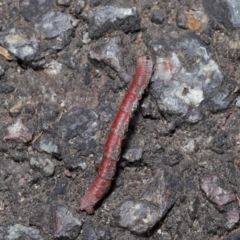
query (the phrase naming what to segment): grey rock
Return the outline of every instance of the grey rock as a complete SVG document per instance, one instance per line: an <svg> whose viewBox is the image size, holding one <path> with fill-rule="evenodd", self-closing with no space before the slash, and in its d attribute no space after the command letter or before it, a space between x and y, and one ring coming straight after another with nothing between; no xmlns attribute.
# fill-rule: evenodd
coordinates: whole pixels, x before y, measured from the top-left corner
<svg viewBox="0 0 240 240"><path fill-rule="evenodd" d="M34 34L30 34L24 31L17 30L14 28L7 31L0 33L0 43L10 52L22 61L27 62L35 59L39 51L39 45L37 40Z"/></svg>
<svg viewBox="0 0 240 240"><path fill-rule="evenodd" d="M0 55L0 77L2 77L4 75L6 66L6 62L4 58Z"/></svg>
<svg viewBox="0 0 240 240"><path fill-rule="evenodd" d="M132 201L130 200L125 202L121 205L119 209L118 214L114 214L114 216L117 220L118 222L118 226L128 229L128 230L137 234L144 234L150 231L153 226L160 220L160 217L158 213L158 208L154 205L151 203L147 201Z"/></svg>
<svg viewBox="0 0 240 240"><path fill-rule="evenodd" d="M142 115L145 117L149 117L153 119L157 119L161 117L161 115L160 114L156 103L150 99L149 95L148 97L147 97L142 100L141 109Z"/></svg>
<svg viewBox="0 0 240 240"><path fill-rule="evenodd" d="M210 15L214 16L219 22L224 24L226 27L235 28L239 28L240 26L240 2L237 0L212 0L214 1L203 0L203 5L209 14Z"/></svg>
<svg viewBox="0 0 240 240"><path fill-rule="evenodd" d="M71 53L66 53L66 52L62 54L59 57L59 61L64 64L68 67L72 69L75 69L78 65L78 63L77 63L75 58L74 57Z"/></svg>
<svg viewBox="0 0 240 240"><path fill-rule="evenodd" d="M201 112L201 105L205 99L211 99L216 98L216 90L220 88L223 81L223 76L216 62L211 57L211 53L195 38L189 37L184 39L176 41L176 44L170 58L164 58L158 57L155 67L155 71L152 77L151 94L156 99L159 109L166 115L175 115L189 122L195 123L201 120L203 116ZM175 49L183 53L185 59L181 59L179 55L175 53ZM212 100L211 100L215 106L220 103ZM188 68L184 67L188 64ZM186 58L188 62L185 62Z"/></svg>
<svg viewBox="0 0 240 240"><path fill-rule="evenodd" d="M20 0L19 3L21 13L25 19L26 20L32 22L34 22L38 20L42 15L51 10L52 6L52 1L46 0Z"/></svg>
<svg viewBox="0 0 240 240"><path fill-rule="evenodd" d="M140 18L138 12L137 12L135 7L131 8L119 8L111 6L101 6L96 9L93 14L93 17L90 18L89 23L89 36L92 38L98 38L102 36L106 33L110 33L116 30L121 30L125 32L129 32L139 30L140 28Z"/></svg>
<svg viewBox="0 0 240 240"><path fill-rule="evenodd" d="M155 9L152 13L151 17L151 21L156 24L160 24L159 25L163 23L164 19L164 17L160 11L156 10Z"/></svg>
<svg viewBox="0 0 240 240"><path fill-rule="evenodd" d="M234 231L228 234L228 236L223 239L225 240L239 240L240 238L240 230L235 230L237 231Z"/></svg>
<svg viewBox="0 0 240 240"><path fill-rule="evenodd" d="M143 148L129 148L124 152L125 153L121 156L125 159L130 162L134 162L140 160L142 157L143 152Z"/></svg>
<svg viewBox="0 0 240 240"><path fill-rule="evenodd" d="M68 240L75 239L79 235L83 222L76 218L75 219L73 215L66 206L58 205L54 210L54 226L56 226L54 233L55 238L60 239L70 239Z"/></svg>
<svg viewBox="0 0 240 240"><path fill-rule="evenodd" d="M32 135L33 135L29 130L23 123L23 119L19 118L16 123L8 127L8 131L9 133L3 138L6 140L20 140L25 143L31 141L32 139Z"/></svg>
<svg viewBox="0 0 240 240"><path fill-rule="evenodd" d="M96 134L100 127L99 120L99 116L92 110L81 108L79 108L63 114L59 122L59 126L60 137L67 143L68 147L79 151L80 155L86 156L95 151L96 143ZM65 153L66 156L63 161L67 161L67 156L71 153ZM70 139L72 144L69 146Z"/></svg>
<svg viewBox="0 0 240 240"><path fill-rule="evenodd" d="M240 98L237 98L236 102L236 106L240 108Z"/></svg>
<svg viewBox="0 0 240 240"><path fill-rule="evenodd" d="M161 217L162 218L173 204L175 201L177 191L178 192L180 192L181 187L182 189L181 182L179 176L175 173L170 173L167 171L161 170L156 178L147 188L145 192L141 198L141 200L145 200L154 204L158 206L158 212Z"/></svg>
<svg viewBox="0 0 240 240"><path fill-rule="evenodd" d="M83 226L83 230L81 234L81 240L98 240L102 238L99 238L95 229L94 228L92 221L91 221L87 219L86 219Z"/></svg>
<svg viewBox="0 0 240 240"><path fill-rule="evenodd" d="M45 176L52 176L54 174L55 168L55 167L51 160L47 158L46 159L38 158L39 159L32 157L30 159L30 165L34 168L38 168L42 170Z"/></svg>
<svg viewBox="0 0 240 240"><path fill-rule="evenodd" d="M92 80L91 76L91 72L93 69L92 65L87 63L88 64L83 64L80 69L80 71L82 74L83 80L85 85L89 85L90 84Z"/></svg>
<svg viewBox="0 0 240 240"><path fill-rule="evenodd" d="M176 22L178 27L184 29L188 28L187 27L187 25L186 21L187 21L185 13L181 10L180 9L177 13L176 18Z"/></svg>
<svg viewBox="0 0 240 240"><path fill-rule="evenodd" d="M0 239L4 239L4 238L6 235L6 228L4 226L0 226Z"/></svg>
<svg viewBox="0 0 240 240"><path fill-rule="evenodd" d="M19 9L18 7L14 7L10 9L9 14L11 25L13 25L13 23L20 21L20 14Z"/></svg>
<svg viewBox="0 0 240 240"><path fill-rule="evenodd" d="M188 122L192 123L196 123L203 119L203 115L201 111L199 109L195 108L191 108L190 110L189 108L189 115L187 121Z"/></svg>
<svg viewBox="0 0 240 240"><path fill-rule="evenodd" d="M110 240L112 239L111 234L109 230L104 228L101 226L100 225L97 229L97 231L96 231L98 235L98 239L101 240Z"/></svg>
<svg viewBox="0 0 240 240"><path fill-rule="evenodd" d="M72 12L74 16L78 18L78 17L82 12L87 2L86 0L74 0L76 1L71 1L71 12Z"/></svg>
<svg viewBox="0 0 240 240"><path fill-rule="evenodd" d="M120 36L116 36L108 39L101 44L99 44L92 49L89 53L89 58L93 64L102 65L104 65L110 67L110 69L114 69L118 74L121 79L126 82L128 82L130 78L130 76L123 69L123 57L122 48L123 42L122 44L122 39Z"/></svg>
<svg viewBox="0 0 240 240"><path fill-rule="evenodd" d="M13 104L9 110L9 112L10 116L15 117L19 116L21 114L23 107L23 101L21 100L19 100Z"/></svg>
<svg viewBox="0 0 240 240"><path fill-rule="evenodd" d="M156 143L153 147L152 151L154 152L152 153L157 153L164 152L165 148L164 150L164 146L160 145L162 144Z"/></svg>
<svg viewBox="0 0 240 240"><path fill-rule="evenodd" d="M216 132L209 143L209 147L210 149L218 154L223 154L230 149L232 149L234 147L235 143L234 139L229 136L228 132L222 130L218 130L220 131Z"/></svg>
<svg viewBox="0 0 240 240"><path fill-rule="evenodd" d="M31 227L27 227L20 224L16 224L8 227L7 234L4 238L6 240L17 240L21 239L36 240L43 240L43 239L40 235L40 231L36 229Z"/></svg>
<svg viewBox="0 0 240 240"><path fill-rule="evenodd" d="M234 99L235 99L235 94L230 94L234 91L235 85L234 83L229 82L227 86L223 86L223 87L219 89L219 91L215 94L206 99L205 104L206 102L206 106L211 112L215 113L217 112L226 110Z"/></svg>
<svg viewBox="0 0 240 240"><path fill-rule="evenodd" d="M126 146L124 152L123 150L122 156L125 160L132 163L138 161L142 159L144 148L145 142L143 138L139 137L135 139L137 140L131 139L129 140Z"/></svg>
<svg viewBox="0 0 240 240"><path fill-rule="evenodd" d="M7 84L2 84L4 83L0 84L0 94L4 93L7 94L8 94L14 91L15 89L15 87L11 85ZM1 66L0 68L0 73L1 71Z"/></svg>
<svg viewBox="0 0 240 240"><path fill-rule="evenodd" d="M60 146L51 139L49 138L44 138L46 139L41 139L35 142L33 146L33 148L37 150L39 152L43 152L53 155L51 156L60 157L61 155L61 153Z"/></svg>
<svg viewBox="0 0 240 240"><path fill-rule="evenodd" d="M166 171L160 171L155 181L150 184L147 188L145 192L139 200L129 200L121 204L119 208L113 213L114 220L118 226L129 229L128 230L137 234L146 234L163 218L174 203L176 198L177 191L181 192L181 184L177 175L178 174L173 175Z"/></svg>
<svg viewBox="0 0 240 240"><path fill-rule="evenodd" d="M178 151L174 150L171 152L170 150L169 154L170 156L163 157L163 159L162 160L165 165L174 166L180 163L184 158Z"/></svg>
<svg viewBox="0 0 240 240"><path fill-rule="evenodd" d="M67 190L68 182L65 176L61 176L57 181L56 187L55 188L53 192L53 198L54 198L59 195L63 195L66 194Z"/></svg>
<svg viewBox="0 0 240 240"><path fill-rule="evenodd" d="M219 184L219 180L217 176L211 176L207 177L201 178L200 185L201 189L205 192L208 199L220 206L222 206L236 200L236 198L235 194L231 191L226 190L220 187Z"/></svg>
<svg viewBox="0 0 240 240"><path fill-rule="evenodd" d="M62 35L63 34L67 31L69 30L72 31L73 27L71 23L72 18L71 15L65 13L59 12L51 12L43 15L39 23L36 23L35 26L40 35L42 39L50 39L55 38Z"/></svg>
<svg viewBox="0 0 240 240"><path fill-rule="evenodd" d="M193 196L189 198L188 212L191 219L194 220L198 217L199 212L201 205L201 203L199 197L197 197Z"/></svg>
<svg viewBox="0 0 240 240"><path fill-rule="evenodd" d="M87 31L83 36L82 42L83 44L87 44L91 42L91 39L89 38L89 34Z"/></svg>
<svg viewBox="0 0 240 240"><path fill-rule="evenodd" d="M230 210L227 213L227 220L226 225L227 229L231 230L239 220L239 212L237 208L234 208Z"/></svg>
<svg viewBox="0 0 240 240"><path fill-rule="evenodd" d="M69 156L66 158L64 158L64 162L66 167L67 168L71 170L75 170L79 168L82 168L80 169L84 170L87 168L87 164L86 161L82 160L80 157L75 154L73 155L75 156Z"/></svg>
<svg viewBox="0 0 240 240"><path fill-rule="evenodd" d="M65 127L62 131L62 137L67 140L72 139L83 132L80 131L86 130L86 134L90 134L98 129L99 124L98 119L98 115L92 110L90 110L81 108L69 112L64 114L61 118L60 120L60 124L65 126Z"/></svg>
<svg viewBox="0 0 240 240"><path fill-rule="evenodd" d="M57 0L57 4L61 6L70 6L71 2L71 0Z"/></svg>

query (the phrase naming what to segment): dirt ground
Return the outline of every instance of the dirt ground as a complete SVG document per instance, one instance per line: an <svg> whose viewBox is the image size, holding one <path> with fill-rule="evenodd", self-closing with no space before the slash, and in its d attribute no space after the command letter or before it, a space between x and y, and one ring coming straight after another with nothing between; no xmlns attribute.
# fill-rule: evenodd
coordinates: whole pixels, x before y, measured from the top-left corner
<svg viewBox="0 0 240 240"><path fill-rule="evenodd" d="M240 103L239 92L240 26L232 24L228 7L222 3L222 9L218 8L217 1L210 3L204 0L136 1L107 0L73 1L38 1L24 0L20 1L2 0L0 4L0 120L0 239L82 239L86 240L99 239L161 239L165 240L210 239L222 239L231 240L240 239L239 223L240 171L239 153L240 149ZM89 215L79 210L79 200L95 177L102 155L109 129L135 71L135 59L142 54L150 55L155 64L151 81L132 118L124 140L115 178L107 195L96 205L94 215Z"/></svg>

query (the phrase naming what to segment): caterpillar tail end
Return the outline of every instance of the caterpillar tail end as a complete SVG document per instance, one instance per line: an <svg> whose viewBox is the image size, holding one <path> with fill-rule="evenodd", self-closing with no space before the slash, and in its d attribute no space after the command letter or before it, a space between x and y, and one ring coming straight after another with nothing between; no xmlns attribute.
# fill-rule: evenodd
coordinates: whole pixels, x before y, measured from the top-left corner
<svg viewBox="0 0 240 240"><path fill-rule="evenodd" d="M91 201L89 201L88 197L85 195L80 199L79 203L80 201L80 209L81 211L85 211L89 214L94 214L94 209L93 205Z"/></svg>

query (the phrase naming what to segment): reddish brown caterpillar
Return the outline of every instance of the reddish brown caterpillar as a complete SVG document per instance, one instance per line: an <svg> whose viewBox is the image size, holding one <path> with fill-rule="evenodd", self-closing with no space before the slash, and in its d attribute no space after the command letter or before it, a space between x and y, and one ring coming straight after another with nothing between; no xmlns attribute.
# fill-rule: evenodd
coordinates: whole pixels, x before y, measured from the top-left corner
<svg viewBox="0 0 240 240"><path fill-rule="evenodd" d="M94 211L94 206L108 191L110 187L115 174L117 162L119 159L121 151L121 147L122 141L127 130L132 113L136 110L138 102L141 98L143 93L149 82L152 74L153 63L150 57L145 55L137 58L136 65L136 72L134 77L128 89L112 124L110 130L104 150L102 159L97 175L89 188L86 192L84 196L80 200L80 210L85 210L88 214L92 214Z"/></svg>

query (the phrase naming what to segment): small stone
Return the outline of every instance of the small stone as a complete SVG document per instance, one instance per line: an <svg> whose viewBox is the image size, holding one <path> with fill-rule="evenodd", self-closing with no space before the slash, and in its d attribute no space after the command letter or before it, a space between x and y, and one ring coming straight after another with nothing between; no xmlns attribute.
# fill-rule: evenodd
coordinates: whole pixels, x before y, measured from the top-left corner
<svg viewBox="0 0 240 240"><path fill-rule="evenodd" d="M126 228L130 231L137 234L145 234L150 231L153 226L160 220L160 218L158 214L157 207L146 201L139 201L135 202L130 200L122 204L119 208L118 212L115 212L113 216L117 221L118 226L125 228Z"/></svg>
<svg viewBox="0 0 240 240"><path fill-rule="evenodd" d="M220 0L222 1L217 0L207 1L209 0L204 0L203 3L204 8L206 9L209 14L210 15L214 16L219 22L224 24L226 27L233 28L239 28L240 26L240 14L239 16L240 8L240 4L239 0Z"/></svg>
<svg viewBox="0 0 240 240"><path fill-rule="evenodd" d="M70 53L65 52L61 54L59 54L59 61L63 64L64 64L68 67L72 69L75 69L78 64L76 61L75 57ZM61 67L62 69L62 66Z"/></svg>
<svg viewBox="0 0 240 240"><path fill-rule="evenodd" d="M129 162L133 162L138 161L142 158L143 150L143 148L131 148L127 149L123 155L121 156Z"/></svg>
<svg viewBox="0 0 240 240"><path fill-rule="evenodd" d="M9 112L10 116L14 117L18 117L16 116L20 115L21 112L23 107L23 103L22 100L19 100L14 106L10 108Z"/></svg>
<svg viewBox="0 0 240 240"><path fill-rule="evenodd" d="M93 69L92 65L88 63L85 63L87 64L83 64L80 68L80 72L82 73L83 80L85 85L89 85L90 84L92 80L91 76L91 72Z"/></svg>
<svg viewBox="0 0 240 240"><path fill-rule="evenodd" d="M47 12L52 8L52 1L44 0L20 0L19 3L21 13L25 19L26 20L32 22L33 22L37 21L39 17L40 17Z"/></svg>
<svg viewBox="0 0 240 240"><path fill-rule="evenodd" d="M174 115L179 118L183 119L187 122L196 123L202 119L203 117L201 106L203 102L212 111L226 108L230 104L230 100L225 100L231 91L227 89L220 89L223 81L223 75L220 71L219 67L215 61L210 57L212 56L197 38L188 37L181 40L176 41L175 50L178 51L172 53L170 58L163 58L157 57L155 68L152 78L152 83L150 87L153 98L155 98L161 112L164 112L164 115L170 118ZM182 59L178 53L183 51L186 58Z"/></svg>
<svg viewBox="0 0 240 240"><path fill-rule="evenodd" d="M14 91L15 89L15 87L11 85L7 84L0 84L0 94L5 93L3 94L8 94ZM13 116L12 114L11 116ZM15 116L17 116L16 114Z"/></svg>
<svg viewBox="0 0 240 240"><path fill-rule="evenodd" d="M189 115L187 121L188 122L192 123L196 123L203 119L203 115L201 111L202 110L200 110L197 108L192 108L191 110L190 108Z"/></svg>
<svg viewBox="0 0 240 240"><path fill-rule="evenodd" d="M25 143L31 141L32 139L32 135L33 135L23 123L23 119L19 118L16 123L8 127L8 131L9 131L8 135L4 137L4 140L20 140Z"/></svg>
<svg viewBox="0 0 240 240"><path fill-rule="evenodd" d="M89 36L92 38L98 38L102 36L107 33L110 33L116 30L121 30L125 32L129 32L139 30L140 28L140 18L138 13L135 7L131 8L119 8L111 6L101 6L96 9L94 13L93 17L90 18L89 23Z"/></svg>
<svg viewBox="0 0 240 240"><path fill-rule="evenodd" d="M208 145L210 149L218 154L223 154L229 150L230 149L232 149L235 144L235 140L230 137L228 132L223 130L218 130L220 131L217 131L208 143Z"/></svg>
<svg viewBox="0 0 240 240"><path fill-rule="evenodd" d="M4 60L2 56L1 58L1 54L0 55L0 77L2 77L3 76L5 72L6 64L5 60ZM0 53L1 53L1 47L0 48ZM6 50L5 50L6 52L8 51Z"/></svg>
<svg viewBox="0 0 240 240"><path fill-rule="evenodd" d="M30 165L34 168L38 168L42 170L45 176L52 176L54 174L55 168L55 167L51 160L47 158L46 159L38 158L39 159L32 157L30 159Z"/></svg>
<svg viewBox="0 0 240 240"><path fill-rule="evenodd" d="M147 97L142 100L141 109L142 115L145 117L149 117L153 119L157 119L161 117L160 112L159 114L158 108L155 102L152 101L149 96Z"/></svg>
<svg viewBox="0 0 240 240"><path fill-rule="evenodd" d="M72 2L71 11L75 17L79 18L79 17L83 10L87 2L86 0L76 0Z"/></svg>
<svg viewBox="0 0 240 240"><path fill-rule="evenodd" d="M240 98L237 98L236 102L236 106L240 108Z"/></svg>
<svg viewBox="0 0 240 240"><path fill-rule="evenodd" d="M81 233L81 240L98 240L103 239L105 240L105 238L102 238L98 236L97 232L94 227L94 225L92 221L86 218L85 220L84 218L84 223L82 232Z"/></svg>
<svg viewBox="0 0 240 240"><path fill-rule="evenodd" d="M71 178L72 176L72 174L69 169L65 169L63 173L64 173L65 176Z"/></svg>
<svg viewBox="0 0 240 240"><path fill-rule="evenodd" d="M219 89L219 90L215 95L214 94L210 100L206 103L209 110L214 113L225 110L227 109L234 99L235 98L234 94L232 94L230 93L234 90L234 86L229 83L229 84Z"/></svg>
<svg viewBox="0 0 240 240"><path fill-rule="evenodd" d="M240 230L235 230L237 231L233 231L228 234L228 236L225 236L227 237L223 240L236 240L240 239Z"/></svg>
<svg viewBox="0 0 240 240"><path fill-rule="evenodd" d="M40 35L41 35L42 39L50 39L55 38L63 34L67 31L72 31L73 27L71 23L72 17L70 14L68 14L60 12L52 12L44 14L39 22L35 24L35 26Z"/></svg>
<svg viewBox="0 0 240 240"><path fill-rule="evenodd" d="M165 215L169 210L176 200L176 193L182 188L178 176L174 172L174 175L166 171L160 171L154 181L148 185L146 189L140 200L135 201L133 200L128 200L121 204L119 208L113 213L114 220L118 226L129 229L128 230L137 234L148 234L151 230Z"/></svg>
<svg viewBox="0 0 240 240"><path fill-rule="evenodd" d="M75 170L79 168L83 169L81 170L86 170L87 166L87 165L86 161L83 160L77 156L69 156L66 158L64 158L64 162L66 167L71 170Z"/></svg>
<svg viewBox="0 0 240 240"><path fill-rule="evenodd" d="M37 240L44 240L40 235L40 231L36 229L31 227L27 227L20 224L16 224L8 227L7 235L6 235L4 239L15 240L20 239Z"/></svg>
<svg viewBox="0 0 240 240"><path fill-rule="evenodd" d="M66 7L70 6L71 2L71 0L57 0L57 4L61 6L66 6Z"/></svg>
<svg viewBox="0 0 240 240"><path fill-rule="evenodd" d="M157 143L154 145L152 152L153 150L153 153L159 153L164 152L165 149L164 148L161 144Z"/></svg>
<svg viewBox="0 0 240 240"><path fill-rule="evenodd" d="M163 23L164 19L164 18L161 12L157 10L154 10L151 16L151 21L156 24L160 24L159 25Z"/></svg>
<svg viewBox="0 0 240 240"><path fill-rule="evenodd" d="M49 63L45 64L44 69L45 67L45 72L50 75L57 75L61 72L62 68L62 64L56 61L57 60L53 60Z"/></svg>
<svg viewBox="0 0 240 240"><path fill-rule="evenodd" d="M119 36L114 36L116 37L111 37L106 40L103 44L95 46L94 48L90 50L89 54L89 58L93 64L100 65L100 67L102 63L108 66L116 71L121 79L125 82L128 82L130 78L128 74L123 69L123 63L122 42L122 38Z"/></svg>
<svg viewBox="0 0 240 240"><path fill-rule="evenodd" d="M234 208L230 210L227 213L227 218L226 227L230 230L234 227L237 222L238 224L239 218L239 212L237 208Z"/></svg>
<svg viewBox="0 0 240 240"><path fill-rule="evenodd" d="M61 155L60 147L53 141L53 140L49 138L44 138L46 139L42 139L35 142L33 146L34 148L35 149L40 152L44 152L53 155L51 156L60 157Z"/></svg>
<svg viewBox="0 0 240 240"><path fill-rule="evenodd" d="M83 156L87 156L95 151L96 147L96 134L100 127L99 122L99 116L93 110L81 108L79 108L68 112L62 115L59 124L59 128L61 135L60 137L64 140L69 148L69 143L70 141L74 151L80 152L78 153ZM64 161L68 164L67 162L71 154L69 150L69 153L65 153ZM64 150L68 152L68 148ZM74 164L76 167L75 163Z"/></svg>
<svg viewBox="0 0 240 240"><path fill-rule="evenodd" d="M89 32L85 32L87 33L84 33L82 41L83 44L87 44L91 42L91 38L89 38Z"/></svg>
<svg viewBox="0 0 240 240"><path fill-rule="evenodd" d="M54 231L54 237L58 239L76 239L80 232L83 222L72 216L74 215L68 210L68 208L62 205L57 205L53 211L53 215L54 217L53 222L54 220L53 226L55 226Z"/></svg>
<svg viewBox="0 0 240 240"><path fill-rule="evenodd" d="M182 11L178 11L176 17L176 22L178 27L183 29L187 29L187 19L185 13Z"/></svg>
<svg viewBox="0 0 240 240"><path fill-rule="evenodd" d="M185 152L189 154L194 153L196 148L196 144L195 140L190 140L187 144L182 146L181 149Z"/></svg>
<svg viewBox="0 0 240 240"><path fill-rule="evenodd" d="M6 32L2 35L0 37L0 43L10 52L18 58L25 62L27 62L33 60L37 56L39 49L39 45L37 40L34 34L30 34L30 33L18 30L14 28Z"/></svg>
<svg viewBox="0 0 240 240"><path fill-rule="evenodd" d="M4 75L5 71L1 65L0 66L0 77Z"/></svg>
<svg viewBox="0 0 240 240"><path fill-rule="evenodd" d="M207 198L208 198L215 203L220 206L226 205L227 204L235 200L236 198L235 194L231 191L224 190L224 189L219 186L219 180L217 176L208 176L210 177L205 177L201 179L200 185L202 190L206 193Z"/></svg>

